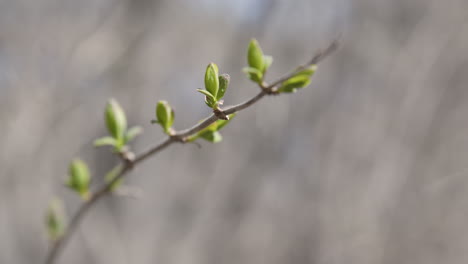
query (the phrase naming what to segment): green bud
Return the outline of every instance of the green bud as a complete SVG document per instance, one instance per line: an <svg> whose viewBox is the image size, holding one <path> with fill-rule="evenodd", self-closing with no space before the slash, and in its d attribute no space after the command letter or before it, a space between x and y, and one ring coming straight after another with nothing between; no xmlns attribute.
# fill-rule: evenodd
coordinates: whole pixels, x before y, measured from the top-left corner
<svg viewBox="0 0 468 264"><path fill-rule="evenodd" d="M46 225L48 234L50 239L54 241L62 237L65 232L66 226L66 217L64 207L62 201L58 199L54 199L50 204L46 216Z"/></svg>
<svg viewBox="0 0 468 264"><path fill-rule="evenodd" d="M91 178L87 165L83 161L79 159L74 159L71 163L69 167L69 179L66 185L71 189L75 191L84 199L89 199L89 186Z"/></svg>
<svg viewBox="0 0 468 264"><path fill-rule="evenodd" d="M174 112L167 101L159 101L156 107L156 112L157 122L161 125L163 129L166 134L169 134L174 121L174 116L175 118Z"/></svg>
<svg viewBox="0 0 468 264"><path fill-rule="evenodd" d="M222 99L228 87L230 80L230 76L227 74L223 74L219 76L219 90L216 98L217 100L218 101Z"/></svg>
<svg viewBox="0 0 468 264"><path fill-rule="evenodd" d="M218 93L219 88L218 69L217 65L213 63L210 63L207 67L205 75L205 87L208 92L216 98Z"/></svg>
<svg viewBox="0 0 468 264"><path fill-rule="evenodd" d="M256 39L252 39L250 43L249 44L248 51L248 55L247 57L249 66L258 70L263 73L264 67L264 56L259 44Z"/></svg>
<svg viewBox="0 0 468 264"><path fill-rule="evenodd" d="M127 123L125 114L123 110L116 100L110 99L106 107L105 116L107 127L109 132L119 143L123 141L124 133L127 127Z"/></svg>

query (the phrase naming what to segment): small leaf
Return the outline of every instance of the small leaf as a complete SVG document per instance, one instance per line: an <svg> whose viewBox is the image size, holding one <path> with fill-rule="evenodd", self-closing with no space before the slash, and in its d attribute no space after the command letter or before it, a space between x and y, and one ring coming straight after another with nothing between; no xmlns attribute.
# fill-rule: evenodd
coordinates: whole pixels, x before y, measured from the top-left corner
<svg viewBox="0 0 468 264"><path fill-rule="evenodd" d="M62 201L58 199L51 200L51 202L47 211L46 218L46 225L48 234L50 239L54 241L62 237L65 232L66 226L66 217L64 207Z"/></svg>
<svg viewBox="0 0 468 264"><path fill-rule="evenodd" d="M175 112L172 108L171 110L171 114L170 112L171 120L171 128L173 124L175 119Z"/></svg>
<svg viewBox="0 0 468 264"><path fill-rule="evenodd" d="M301 71L294 75L297 76L302 75L306 76L310 78L316 71L318 67L314 64L315 65L312 65L305 69Z"/></svg>
<svg viewBox="0 0 468 264"><path fill-rule="evenodd" d="M125 114L123 110L116 100L110 99L106 106L105 117L108 130L111 135L118 141L122 141L126 130L127 125L126 118Z"/></svg>
<svg viewBox="0 0 468 264"><path fill-rule="evenodd" d="M205 103L211 108L215 107L216 103L216 100L214 96L209 92L207 90L197 89L197 91L205 95Z"/></svg>
<svg viewBox="0 0 468 264"><path fill-rule="evenodd" d="M162 127L165 133L168 134L170 133L170 130L174 121L174 115L173 111L168 102L164 101L159 101L156 107L156 113L157 121Z"/></svg>
<svg viewBox="0 0 468 264"><path fill-rule="evenodd" d="M255 82L259 83L261 82L263 77L263 73L259 70L255 68L249 67L245 67L242 69L248 76L248 78Z"/></svg>
<svg viewBox="0 0 468 264"><path fill-rule="evenodd" d="M94 142L94 146L97 147L105 146L106 145L115 146L117 143L114 137L107 136L95 140Z"/></svg>
<svg viewBox="0 0 468 264"><path fill-rule="evenodd" d="M209 97L214 100L215 99L214 97L209 91L201 89L197 89L197 91L203 94L208 97Z"/></svg>
<svg viewBox="0 0 468 264"><path fill-rule="evenodd" d="M200 135L200 137L208 141L213 143L217 143L222 141L222 137L221 134L217 131L207 131Z"/></svg>
<svg viewBox="0 0 468 264"><path fill-rule="evenodd" d="M126 143L129 142L135 138L135 137L143 132L143 128L138 126L136 126L131 128L126 132L125 137L125 141Z"/></svg>
<svg viewBox="0 0 468 264"><path fill-rule="evenodd" d="M207 67L205 74L205 88L215 99L217 96L219 88L218 69L217 65L213 63L210 63Z"/></svg>
<svg viewBox="0 0 468 264"><path fill-rule="evenodd" d="M264 59L264 67L262 73L265 74L265 73L269 67L270 67L273 61L273 57L271 56L265 55L263 59Z"/></svg>
<svg viewBox="0 0 468 264"><path fill-rule="evenodd" d="M89 186L91 178L87 165L83 161L79 159L74 159L71 163L69 167L69 179L66 185L71 189L75 191L84 199L89 199Z"/></svg>
<svg viewBox="0 0 468 264"><path fill-rule="evenodd" d="M212 135L213 133L218 131L222 129L223 127L229 123L236 114L235 113L229 115L229 120L218 120L208 126L197 133L193 135L188 137L187 140L188 142L192 142L201 137L211 142L213 142L213 141L207 139L211 138L214 139L219 137L219 141L214 142L215 143L221 141L221 136L218 132L219 135L215 134L216 135Z"/></svg>
<svg viewBox="0 0 468 264"><path fill-rule="evenodd" d="M122 167L121 165L118 165L115 167L105 175L105 179L106 183L110 183L113 182L110 188L111 191L113 191L119 187L122 183L123 182L123 178L121 178L117 180L114 182L113 183L114 179L121 173Z"/></svg>
<svg viewBox="0 0 468 264"><path fill-rule="evenodd" d="M219 90L216 98L217 100L218 101L222 99L228 87L230 79L230 76L227 74L223 74L219 76Z"/></svg>
<svg viewBox="0 0 468 264"><path fill-rule="evenodd" d="M249 66L258 70L262 72L264 68L264 56L262 51L256 39L252 39L249 44L248 51L248 55L247 57Z"/></svg>
<svg viewBox="0 0 468 264"><path fill-rule="evenodd" d="M310 83L310 79L308 76L304 75L298 75L291 78L284 82L278 90L278 92L283 93L293 93L295 92L297 88L301 88L306 86Z"/></svg>

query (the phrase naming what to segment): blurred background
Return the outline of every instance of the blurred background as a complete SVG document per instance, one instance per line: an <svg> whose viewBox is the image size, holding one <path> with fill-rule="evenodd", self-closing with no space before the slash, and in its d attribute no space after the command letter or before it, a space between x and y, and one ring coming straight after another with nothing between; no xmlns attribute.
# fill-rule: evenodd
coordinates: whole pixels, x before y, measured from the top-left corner
<svg viewBox="0 0 468 264"><path fill-rule="evenodd" d="M202 87L205 66L212 61L231 76L231 85L225 97L225 105L237 104L259 92L240 70L246 63L246 48L251 37L257 38L266 54L273 55L275 60L266 79L273 80L310 59L316 50L327 45L341 33L341 49L322 63L310 86L293 95L269 97L241 113L223 131L224 140L221 144L174 145L132 171L126 183L141 190L141 198L107 197L91 211L60 257L58 263L249 264L317 263L322 264L467 263L468 254L468 2L464 0L292 0L288 1L144 0L15 0L0 0L0 263L41 263L49 248L43 219L49 202L54 197L64 198L69 216L81 205L79 199L63 186L70 160L79 156L88 163L98 185L101 176L117 162L107 148L94 149L91 141L106 134L103 118L103 109L108 98L115 97L126 110L130 125L142 125L146 131L132 145L137 154L164 139L160 127L150 125L157 100L168 100L176 111L175 128L187 128L210 113L196 89Z"/></svg>

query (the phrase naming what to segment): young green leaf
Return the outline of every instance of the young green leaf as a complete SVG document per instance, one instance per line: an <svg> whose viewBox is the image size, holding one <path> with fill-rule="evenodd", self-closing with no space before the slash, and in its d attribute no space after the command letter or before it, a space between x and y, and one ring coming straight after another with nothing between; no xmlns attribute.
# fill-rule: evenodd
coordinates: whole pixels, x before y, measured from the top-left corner
<svg viewBox="0 0 468 264"><path fill-rule="evenodd" d="M249 79L257 83L259 83L262 81L263 77L263 73L259 70L255 68L249 67L245 67L241 70L246 73Z"/></svg>
<svg viewBox="0 0 468 264"><path fill-rule="evenodd" d="M207 127L203 129L194 135L191 136L187 138L187 142L192 142L201 137L202 138L211 142L214 143L220 142L222 138L221 134L217 132L230 122L235 115L236 114L232 114L228 116L230 120L218 120Z"/></svg>
<svg viewBox="0 0 468 264"><path fill-rule="evenodd" d="M271 56L266 55L263 57L264 61L264 67L262 72L264 75L267 70L271 65L273 61L273 57Z"/></svg>
<svg viewBox="0 0 468 264"><path fill-rule="evenodd" d="M227 74L223 74L219 76L219 90L216 98L217 100L218 101L222 99L228 87L230 79L230 76Z"/></svg>
<svg viewBox="0 0 468 264"><path fill-rule="evenodd" d="M143 132L143 128L138 126L136 126L127 130L127 132L125 134L125 143L129 142L135 138L135 137Z"/></svg>
<svg viewBox="0 0 468 264"><path fill-rule="evenodd" d="M106 146L104 145L116 146L117 142L114 137L107 136L95 140L94 142L94 146L97 147Z"/></svg>
<svg viewBox="0 0 468 264"><path fill-rule="evenodd" d="M256 39L252 39L248 47L248 53L247 57L249 66L258 70L263 73L264 65L264 56L259 44Z"/></svg>
<svg viewBox="0 0 468 264"><path fill-rule="evenodd" d="M109 133L119 142L123 141L124 133L126 131L127 125L126 118L125 114L123 110L116 100L110 99L106 106L105 117L106 122Z"/></svg>
<svg viewBox="0 0 468 264"><path fill-rule="evenodd" d="M284 82L278 90L278 92L283 93L295 93L297 88L302 88L306 86L310 83L310 79L308 76L304 75L298 75L291 78Z"/></svg>
<svg viewBox="0 0 468 264"><path fill-rule="evenodd" d="M296 76L303 75L309 77L313 76L313 75L316 71L318 67L314 64L315 65L312 65L301 71L294 75Z"/></svg>
<svg viewBox="0 0 468 264"><path fill-rule="evenodd" d="M197 91L208 97L213 100L215 100L215 98L209 91L201 89L197 89Z"/></svg>
<svg viewBox="0 0 468 264"><path fill-rule="evenodd" d="M206 90L198 89L196 90L204 95L205 95L205 103L211 108L215 107L216 105L216 100L214 96L209 92Z"/></svg>
<svg viewBox="0 0 468 264"><path fill-rule="evenodd" d="M46 218L46 225L48 234L50 239L54 241L62 237L65 232L66 226L66 217L64 207L62 201L58 199L51 200L51 202L47 211Z"/></svg>
<svg viewBox="0 0 468 264"><path fill-rule="evenodd" d="M110 187L111 191L113 191L117 189L122 183L123 182L123 178L121 178L115 181L114 180L119 174L120 172L121 174L122 167L121 165L117 165L117 166L107 173L104 178L105 178L106 183L112 183Z"/></svg>
<svg viewBox="0 0 468 264"><path fill-rule="evenodd" d="M206 131L200 135L200 137L208 141L213 143L217 143L222 141L222 137L220 133L217 131Z"/></svg>
<svg viewBox="0 0 468 264"><path fill-rule="evenodd" d="M156 112L157 122L161 125L163 129L166 134L169 134L173 123L174 121L174 112L168 103L169 102L163 101L159 101L156 107Z"/></svg>
<svg viewBox="0 0 468 264"><path fill-rule="evenodd" d="M295 74L294 76L284 82L278 90L278 92L283 93L295 93L298 88L302 88L310 84L311 79L310 81L311 76L315 73L317 69L317 65L312 65Z"/></svg>
<svg viewBox="0 0 468 264"><path fill-rule="evenodd" d="M87 165L83 161L79 159L74 159L71 163L69 167L69 178L67 184L69 188L75 191L84 199L89 199L89 186L91 178Z"/></svg>
<svg viewBox="0 0 468 264"><path fill-rule="evenodd" d="M207 67L205 74L205 88L215 99L217 96L219 88L218 69L217 65L213 63L210 63Z"/></svg>

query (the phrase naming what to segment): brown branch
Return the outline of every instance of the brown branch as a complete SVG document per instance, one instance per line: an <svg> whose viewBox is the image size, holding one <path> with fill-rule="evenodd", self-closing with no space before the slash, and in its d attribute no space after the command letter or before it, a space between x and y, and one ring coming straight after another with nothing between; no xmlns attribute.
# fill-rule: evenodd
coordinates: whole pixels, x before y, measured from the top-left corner
<svg viewBox="0 0 468 264"><path fill-rule="evenodd" d="M160 143L139 155L134 160L123 159L122 167L115 177L94 192L90 199L83 203L71 220L66 231L52 246L46 259L45 264L54 264L58 256L79 226L82 220L89 210L103 197L112 192L112 186L118 181L125 177L128 171L129 171L138 164L142 162L156 154L172 144L178 142L185 143L185 139L190 136L195 134L213 123L219 119L218 115L212 114L201 122L188 129L179 131L168 137ZM267 95L274 94L274 88L293 76L299 71L311 65L316 64L335 51L338 45L337 41L333 41L323 52L319 52L306 64L299 67L295 70L269 85L259 85L263 89L257 95L242 103L219 110L226 115L233 114L251 106Z"/></svg>

